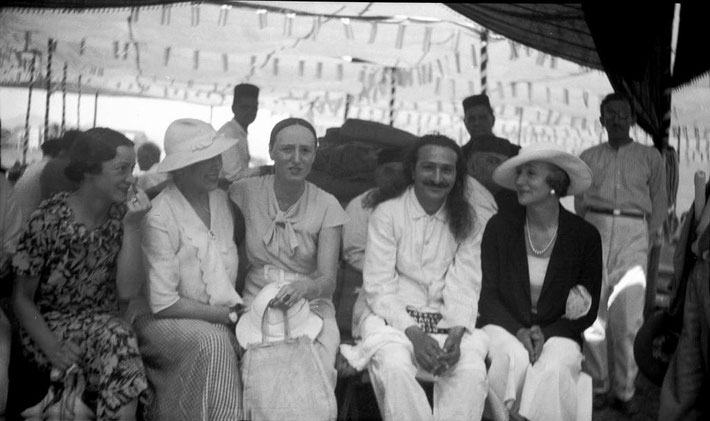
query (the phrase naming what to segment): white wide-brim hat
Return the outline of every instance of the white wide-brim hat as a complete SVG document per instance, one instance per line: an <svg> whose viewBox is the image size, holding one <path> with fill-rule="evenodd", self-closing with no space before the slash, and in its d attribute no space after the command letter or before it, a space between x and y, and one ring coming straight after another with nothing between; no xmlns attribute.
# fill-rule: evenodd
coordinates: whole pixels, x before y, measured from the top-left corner
<svg viewBox="0 0 710 421"><path fill-rule="evenodd" d="M249 344L278 341L285 339L284 313L281 309L268 307L270 303L285 283L270 283L263 287L252 302L248 310L239 320L236 327L236 334L239 344L246 348ZM307 300L301 299L285 312L289 327L290 337L295 338L305 335L312 339L317 337L323 326L323 319L311 311ZM264 317L268 318L264 324L264 335L262 335L262 322Z"/></svg>
<svg viewBox="0 0 710 421"><path fill-rule="evenodd" d="M550 163L557 166L567 173L570 179L570 185L567 191L567 195L576 195L582 193L590 187L592 180L592 173L588 166L579 158L565 151L558 145L546 143L538 143L522 148L519 152L519 154L503 162L493 173L493 180L498 184L510 190L516 190L515 181L517 176L516 168L523 164L533 161L540 161Z"/></svg>
<svg viewBox="0 0 710 421"><path fill-rule="evenodd" d="M219 133L209 124L200 120L188 118L182 118L171 123L165 133L164 143L165 157L158 165L158 172L170 172L214 157L221 154L237 143L239 139L230 139Z"/></svg>

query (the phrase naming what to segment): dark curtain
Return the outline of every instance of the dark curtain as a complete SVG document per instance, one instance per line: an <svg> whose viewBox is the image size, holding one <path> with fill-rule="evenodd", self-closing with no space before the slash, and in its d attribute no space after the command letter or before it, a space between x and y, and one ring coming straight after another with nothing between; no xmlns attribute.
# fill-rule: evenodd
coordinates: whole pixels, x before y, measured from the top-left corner
<svg viewBox="0 0 710 421"><path fill-rule="evenodd" d="M680 6L680 24L676 48L676 58L673 71L672 84L674 88L690 83L706 74L710 71L710 49L707 42L710 38L708 27L708 17L710 17L710 5L700 2L686 2Z"/></svg>
<svg viewBox="0 0 710 421"><path fill-rule="evenodd" d="M516 4L494 3L490 4L470 3L444 3L448 7L496 33L500 34L514 41L554 56L562 58L586 67L602 70L602 65L580 4Z"/></svg>
<svg viewBox="0 0 710 421"><path fill-rule="evenodd" d="M602 63L614 90L628 94L633 100L639 126L653 137L654 144L661 152L667 143L667 135L670 123L670 96L671 80L670 69L671 45L674 5L670 3L655 3L644 5L643 14L638 9L638 5L614 5L612 14L609 4L584 3L582 8Z"/></svg>

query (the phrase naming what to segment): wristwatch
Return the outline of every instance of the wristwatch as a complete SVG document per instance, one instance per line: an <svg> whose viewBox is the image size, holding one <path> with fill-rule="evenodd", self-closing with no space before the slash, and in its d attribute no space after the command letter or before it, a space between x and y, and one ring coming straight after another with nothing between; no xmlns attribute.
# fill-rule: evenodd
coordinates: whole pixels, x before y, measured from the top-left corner
<svg viewBox="0 0 710 421"><path fill-rule="evenodd" d="M228 317L231 323L232 324L236 325L237 321L238 323L239 315L236 309L234 308L232 308L228 314Z"/></svg>

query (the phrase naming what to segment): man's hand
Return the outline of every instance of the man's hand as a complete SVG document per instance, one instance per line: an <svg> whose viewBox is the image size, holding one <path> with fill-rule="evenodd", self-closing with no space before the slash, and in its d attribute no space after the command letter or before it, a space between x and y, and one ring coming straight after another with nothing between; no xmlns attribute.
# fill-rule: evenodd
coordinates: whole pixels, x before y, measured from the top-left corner
<svg viewBox="0 0 710 421"><path fill-rule="evenodd" d="M439 360L443 367L440 372L432 373L438 376L442 374L457 363L460 357L460 345L463 335L465 332L465 328L461 326L457 326L449 329L449 332L443 348L444 355Z"/></svg>
<svg viewBox="0 0 710 421"><path fill-rule="evenodd" d="M532 364L535 360L534 356L535 353L532 339L530 329L520 328L516 334L517 339L523 344L524 348L528 351L530 361Z"/></svg>
<svg viewBox="0 0 710 421"><path fill-rule="evenodd" d="M530 328L530 337L532 342L533 348L533 355L531 359L531 363L535 363L539 358L541 354L544 344L545 338L543 333L538 325L535 325Z"/></svg>
<svg viewBox="0 0 710 421"><path fill-rule="evenodd" d="M413 345L416 361L425 370L434 374L443 370L444 364L440 361L445 352L439 346L438 342L423 331L419 326L414 325L406 328L405 333Z"/></svg>

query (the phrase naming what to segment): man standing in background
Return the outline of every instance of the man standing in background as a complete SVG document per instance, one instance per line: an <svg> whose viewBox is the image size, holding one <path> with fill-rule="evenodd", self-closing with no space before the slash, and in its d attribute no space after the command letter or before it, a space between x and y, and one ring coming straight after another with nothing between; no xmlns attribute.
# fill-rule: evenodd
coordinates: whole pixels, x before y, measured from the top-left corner
<svg viewBox="0 0 710 421"><path fill-rule="evenodd" d="M652 147L639 144L629 136L631 126L635 124L636 119L629 97L619 93L606 95L600 106L601 122L608 134L608 142L586 149L579 157L591 168L593 175L592 186L582 195L575 198L575 211L599 230L602 240L604 269L598 319L584 334L586 343L584 349L586 368L593 378L595 391L594 406L598 409L606 405L608 391L612 392L612 407L627 415L639 412L633 400L638 367L634 358L633 347L636 334L643 322L649 239L658 236L667 210L665 165L659 152Z"/></svg>
<svg viewBox="0 0 710 421"><path fill-rule="evenodd" d="M222 154L222 170L220 176L221 184L229 184L248 175L250 156L248 144L248 126L255 120L258 110L258 102L259 88L251 84L237 84L234 89L234 94L232 108L234 118L226 123L219 129L218 133L232 139L236 139L239 141L235 145Z"/></svg>

